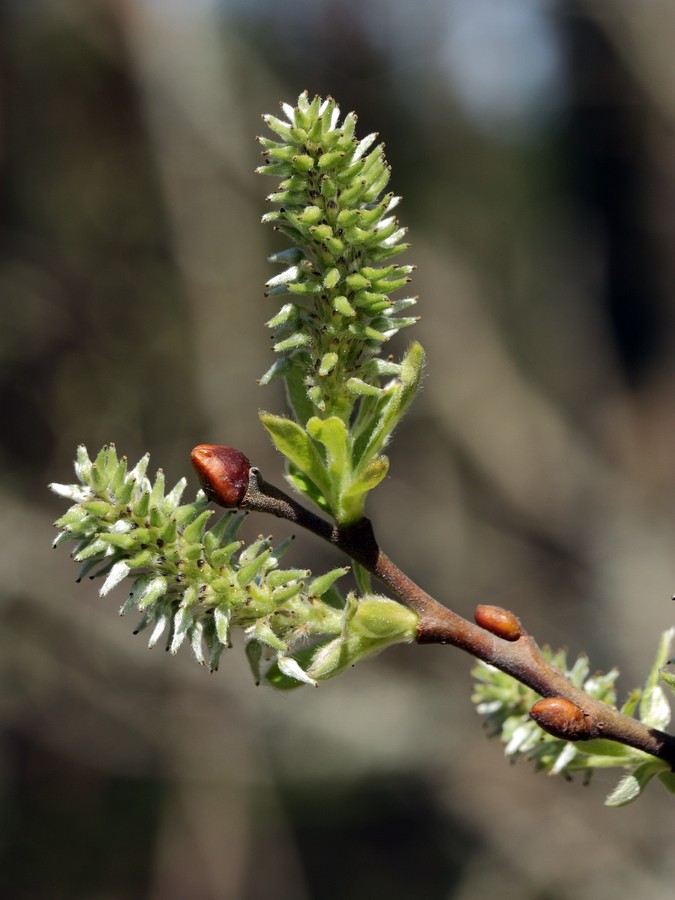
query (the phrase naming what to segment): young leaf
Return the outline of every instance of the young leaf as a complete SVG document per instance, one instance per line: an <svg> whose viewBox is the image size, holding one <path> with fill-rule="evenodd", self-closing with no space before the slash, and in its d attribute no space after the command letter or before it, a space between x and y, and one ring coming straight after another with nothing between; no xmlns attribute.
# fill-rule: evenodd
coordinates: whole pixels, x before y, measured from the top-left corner
<svg viewBox="0 0 675 900"><path fill-rule="evenodd" d="M623 776L615 788L608 796L605 801L605 805L612 807L618 807L628 805L639 797L647 785L656 774L663 771L663 764L659 762L645 762L630 773Z"/></svg>
<svg viewBox="0 0 675 900"><path fill-rule="evenodd" d="M294 467L302 472L308 480L312 482L317 491L324 499L324 503L329 503L331 485L328 480L324 463L319 454L315 444L305 430L290 419L264 412L260 412L260 420L270 435L276 447L289 461Z"/></svg>
<svg viewBox="0 0 675 900"><path fill-rule="evenodd" d="M381 451L410 404L420 386L425 357L424 351L420 344L413 342L401 363L401 379L389 386L390 394L377 411L377 418L373 417L373 423L371 429L360 436L355 448L354 466L355 470L368 464L373 457Z"/></svg>

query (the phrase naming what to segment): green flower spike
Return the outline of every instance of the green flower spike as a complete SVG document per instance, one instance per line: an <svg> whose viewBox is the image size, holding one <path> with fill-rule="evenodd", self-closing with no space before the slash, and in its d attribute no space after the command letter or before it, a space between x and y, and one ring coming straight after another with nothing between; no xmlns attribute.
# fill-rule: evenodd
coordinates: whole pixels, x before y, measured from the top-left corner
<svg viewBox="0 0 675 900"><path fill-rule="evenodd" d="M81 564L79 577L104 578L99 593L104 597L127 578L131 579L130 593L120 609L120 615L135 607L142 614L137 630L150 629L149 646L153 647L164 635L167 649L174 655L187 640L197 660L214 671L234 629L242 628L247 642L247 653L257 679L271 672L271 681L284 687L324 680L390 643L414 640L418 616L398 604L370 597L344 602L334 584L349 569L339 568L312 579L307 569L279 569L279 562L290 541L274 548L268 538L261 537L246 547L236 536L245 514L231 510L208 528L213 513L202 490L191 504L179 504L186 485L185 478L166 494L163 473L159 470L153 483L147 478L148 454L129 472L125 457L119 458L113 445L108 445L92 461L84 447L79 447L75 467L79 483L72 485L51 484L52 490L75 503L55 524L61 530L53 546L69 541L77 542L72 557ZM326 644L334 649L332 661L326 661ZM397 607L393 610L374 607L381 602Z"/></svg>
<svg viewBox="0 0 675 900"><path fill-rule="evenodd" d="M389 262L409 247L403 240L405 232L392 213L401 198L384 192L391 172L374 133L359 141L355 136L356 115L349 113L339 125L340 112L334 100L315 97L311 102L303 92L296 106L281 105L287 121L267 115L264 120L279 140L259 137L266 163L256 171L281 178L280 188L267 199L279 207L262 218L292 240L294 246L270 259L286 268L268 282L268 296L284 298L280 311L267 323L274 331L274 349L281 357L261 379L263 384L282 376L296 421L264 413L260 417L277 447L289 460L289 478L299 490L332 515L340 525L350 525L362 517L366 494L385 477L389 461L380 454L419 386L424 357L421 345L414 343L400 363L381 355L382 347L394 334L418 320L403 314L417 301L413 296L394 300L389 295L407 285L413 266Z"/></svg>

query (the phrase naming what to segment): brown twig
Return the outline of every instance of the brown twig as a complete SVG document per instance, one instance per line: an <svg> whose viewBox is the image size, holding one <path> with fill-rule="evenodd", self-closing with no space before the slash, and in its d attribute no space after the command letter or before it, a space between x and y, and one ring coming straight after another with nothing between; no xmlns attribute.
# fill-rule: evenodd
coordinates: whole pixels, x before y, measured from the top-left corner
<svg viewBox="0 0 675 900"><path fill-rule="evenodd" d="M419 616L417 641L421 644L450 644L501 670L546 698L560 698L561 702L538 703L533 710L533 717L547 731L566 740L586 740L600 737L632 747L665 761L675 770L675 737L647 726L590 696L570 682L562 672L545 659L535 640L525 631L512 613L485 607L480 626L445 607L416 584L387 557L377 543L370 521L365 518L350 528L340 529L304 507L278 488L265 482L258 470L252 467L242 508L268 513L292 522L334 545L376 577Z"/></svg>

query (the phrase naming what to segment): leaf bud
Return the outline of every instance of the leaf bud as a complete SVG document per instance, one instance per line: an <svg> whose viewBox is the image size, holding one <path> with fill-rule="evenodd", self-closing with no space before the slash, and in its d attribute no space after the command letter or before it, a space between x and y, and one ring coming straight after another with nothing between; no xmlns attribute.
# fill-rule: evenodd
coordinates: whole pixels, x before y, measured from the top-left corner
<svg viewBox="0 0 675 900"><path fill-rule="evenodd" d="M496 606L486 605L478 605L475 610L474 617L477 624L491 633L508 641L516 641L523 633L522 627L518 619L512 612Z"/></svg>
<svg viewBox="0 0 675 900"><path fill-rule="evenodd" d="M542 729L558 739L570 741L586 740L594 736L594 731L591 720L576 704L562 697L542 698L534 704L530 711L530 716Z"/></svg>
<svg viewBox="0 0 675 900"><path fill-rule="evenodd" d="M243 453L231 447L209 444L202 444L192 450L191 461L199 479L201 487L210 500L226 508L238 507L243 500L248 486L251 463Z"/></svg>

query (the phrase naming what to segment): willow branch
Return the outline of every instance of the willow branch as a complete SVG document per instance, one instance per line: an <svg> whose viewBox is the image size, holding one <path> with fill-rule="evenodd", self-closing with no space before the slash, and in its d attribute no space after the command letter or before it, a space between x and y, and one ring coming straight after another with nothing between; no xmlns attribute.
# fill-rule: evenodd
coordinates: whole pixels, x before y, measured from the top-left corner
<svg viewBox="0 0 675 900"><path fill-rule="evenodd" d="M494 612L483 617L484 627L465 618L442 605L399 569L379 547L369 520L364 518L354 526L341 529L307 509L278 488L267 483L256 468L252 468L247 489L240 507L274 515L298 525L333 545L362 566L385 585L406 605L419 615L417 641L421 644L448 644L459 648L506 673L546 698L560 698L568 704L543 703L534 718L547 731L566 740L587 740L600 737L632 747L665 761L675 770L675 737L647 726L590 696L570 682L561 671L546 660L533 637L526 632L513 613L483 607ZM494 613L504 615L495 621Z"/></svg>

